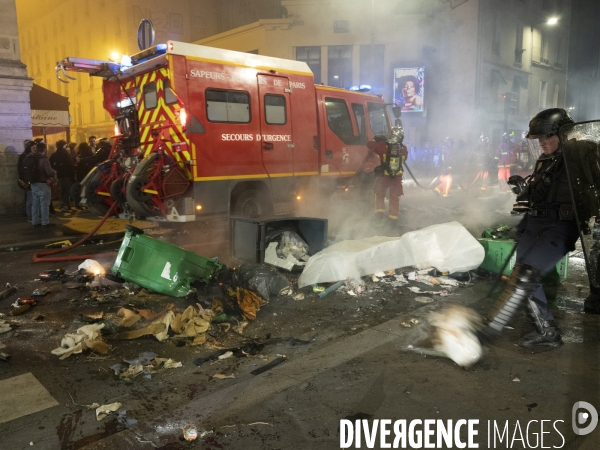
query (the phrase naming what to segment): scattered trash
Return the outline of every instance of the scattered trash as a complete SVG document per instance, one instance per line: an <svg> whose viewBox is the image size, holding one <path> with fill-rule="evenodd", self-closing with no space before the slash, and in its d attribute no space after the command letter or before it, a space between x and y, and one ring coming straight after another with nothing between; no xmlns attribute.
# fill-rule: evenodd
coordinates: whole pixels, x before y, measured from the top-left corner
<svg viewBox="0 0 600 450"><path fill-rule="evenodd" d="M407 328L411 328L411 325L405 322L401 322L400 325L403 327Z"/></svg>
<svg viewBox="0 0 600 450"><path fill-rule="evenodd" d="M44 296L51 292L52 291L48 288L43 288L41 289L35 289L32 294L32 295L37 296Z"/></svg>
<svg viewBox="0 0 600 450"><path fill-rule="evenodd" d="M264 262L291 272L295 268L304 266L307 262L296 259L292 254L288 254L284 257L279 255L277 242L271 242L268 246L265 252Z"/></svg>
<svg viewBox="0 0 600 450"><path fill-rule="evenodd" d="M434 327L430 337L435 350L445 355L459 365L465 367L472 365L480 359L482 355L482 347L476 335L477 330L481 328L482 324L481 318L474 310L459 306L452 306L437 312L430 313L430 323Z"/></svg>
<svg viewBox="0 0 600 450"><path fill-rule="evenodd" d="M517 377L516 377L511 381L516 382L520 382L521 380Z"/></svg>
<svg viewBox="0 0 600 450"><path fill-rule="evenodd" d="M346 281L338 281L324 290L320 293L318 294L320 298L322 298L335 291L345 284L346 284Z"/></svg>
<svg viewBox="0 0 600 450"><path fill-rule="evenodd" d="M120 321L119 326L124 327L130 327L134 325L137 321L141 319L141 316L125 308L121 308L117 313L118 316L122 318L121 323Z"/></svg>
<svg viewBox="0 0 600 450"><path fill-rule="evenodd" d="M419 297L415 297L414 300L420 303L431 303L435 301L434 299L430 297L418 296Z"/></svg>
<svg viewBox="0 0 600 450"><path fill-rule="evenodd" d="M242 321L237 325L232 327L232 330L239 334L243 334L243 331L245 327L250 323L246 321Z"/></svg>
<svg viewBox="0 0 600 450"><path fill-rule="evenodd" d="M419 320L415 319L410 319L410 323L414 325L418 324L419 322Z"/></svg>
<svg viewBox="0 0 600 450"><path fill-rule="evenodd" d="M236 290L228 289L229 296L237 299L237 302L244 318L248 320L255 320L257 311L259 310L262 305L266 303L261 297L252 291L237 287Z"/></svg>
<svg viewBox="0 0 600 450"><path fill-rule="evenodd" d="M38 312L37 312L33 315L32 319L37 321L41 321L44 320L45 316L42 314Z"/></svg>
<svg viewBox="0 0 600 450"><path fill-rule="evenodd" d="M317 285L313 285L312 287L313 293L322 293L325 289L325 287Z"/></svg>
<svg viewBox="0 0 600 450"><path fill-rule="evenodd" d="M227 359L233 356L233 352L231 351L227 351L227 352L219 356L218 355L218 360L222 360Z"/></svg>
<svg viewBox="0 0 600 450"><path fill-rule="evenodd" d="M98 275L105 275L105 270L101 264L94 260L90 259L87 259L81 263L77 268L86 272L91 275L97 276Z"/></svg>
<svg viewBox="0 0 600 450"><path fill-rule="evenodd" d="M226 375L222 374L216 374L212 376L214 377L212 378L221 379L235 379L235 375L233 374Z"/></svg>
<svg viewBox="0 0 600 450"><path fill-rule="evenodd" d="M36 303L37 302L33 299L27 298L18 298L16 303L20 305L28 304L31 305L35 305Z"/></svg>
<svg viewBox="0 0 600 450"><path fill-rule="evenodd" d="M413 292L419 294L427 294L434 295L447 296L448 294L449 293L445 290L435 291L424 291L417 287L412 286L408 288L408 289Z"/></svg>
<svg viewBox="0 0 600 450"><path fill-rule="evenodd" d="M284 289L290 286L286 277L275 268L265 264L244 264L232 270L232 275L233 287L240 287L255 292L268 302L272 296L277 296Z"/></svg>
<svg viewBox="0 0 600 450"><path fill-rule="evenodd" d="M31 304L25 304L17 307L8 313L9 316L15 316L20 315L24 313L31 308Z"/></svg>
<svg viewBox="0 0 600 450"><path fill-rule="evenodd" d="M55 270L50 270L40 273L39 276L42 281L46 281L55 279L59 279L65 275L65 270L63 269L53 269Z"/></svg>
<svg viewBox="0 0 600 450"><path fill-rule="evenodd" d="M294 301L295 300L298 301L303 300L305 299L305 295L301 293L299 293L293 296Z"/></svg>
<svg viewBox="0 0 600 450"><path fill-rule="evenodd" d="M6 288L6 289L0 292L0 300L4 299L17 292L17 287L11 286L11 285L7 283Z"/></svg>
<svg viewBox="0 0 600 450"><path fill-rule="evenodd" d="M390 238L378 236L359 240L339 242L312 256L298 280L298 287L349 278L356 280L379 271L402 267L415 266L420 269L433 266L442 271L452 272L469 270L479 267L485 255L484 249L462 225L457 222L435 225L419 230L406 233L399 238Z"/></svg>
<svg viewBox="0 0 600 450"><path fill-rule="evenodd" d="M380 281L378 277L374 274L372 275L371 276L371 280L374 282L378 282Z"/></svg>
<svg viewBox="0 0 600 450"><path fill-rule="evenodd" d="M48 244L45 247L46 249L63 248L73 245L71 241L69 240L62 240L64 241L60 241Z"/></svg>
<svg viewBox="0 0 600 450"><path fill-rule="evenodd" d="M96 415L97 421L100 421L112 412L114 412L121 408L122 404L118 402L113 403L100 406L96 409Z"/></svg>
<svg viewBox="0 0 600 450"><path fill-rule="evenodd" d="M188 424L182 429L183 433L183 436L186 441L192 441L198 438L198 431L196 426L192 424Z"/></svg>
<svg viewBox="0 0 600 450"><path fill-rule="evenodd" d="M84 316L92 320L100 320L102 319L104 315L104 311L101 311L97 313L87 314Z"/></svg>
<svg viewBox="0 0 600 450"><path fill-rule="evenodd" d="M182 367L182 363L169 358L156 358L157 354L150 352L142 352L135 360L125 360L124 362L130 365L123 370L123 366L119 363L109 367L114 371L115 375L123 379L132 379L142 374L145 374L146 378L151 378L151 375L157 373L170 369Z"/></svg>
<svg viewBox="0 0 600 450"><path fill-rule="evenodd" d="M257 375L269 370L284 362L287 358L283 356L275 359L269 363L261 367L250 372L253 375Z"/></svg>
<svg viewBox="0 0 600 450"><path fill-rule="evenodd" d="M106 339L113 340L125 340L136 339L143 336L148 335L157 335L164 332L168 327L163 323L153 323L145 327L130 331L112 334L108 335Z"/></svg>
<svg viewBox="0 0 600 450"><path fill-rule="evenodd" d="M0 360L8 362L10 358L10 355L4 352L0 352Z"/></svg>
<svg viewBox="0 0 600 450"><path fill-rule="evenodd" d="M85 325L77 329L75 333L68 333L61 341L60 347L51 351L52 354L60 356L61 361L62 360L76 353L82 353L84 350L89 349L104 354L108 352L108 346L102 339L100 331L106 325L102 323L103 324L93 324Z"/></svg>
<svg viewBox="0 0 600 450"><path fill-rule="evenodd" d="M6 333L7 332L12 330L11 326L8 322L4 320L0 320L0 334Z"/></svg>

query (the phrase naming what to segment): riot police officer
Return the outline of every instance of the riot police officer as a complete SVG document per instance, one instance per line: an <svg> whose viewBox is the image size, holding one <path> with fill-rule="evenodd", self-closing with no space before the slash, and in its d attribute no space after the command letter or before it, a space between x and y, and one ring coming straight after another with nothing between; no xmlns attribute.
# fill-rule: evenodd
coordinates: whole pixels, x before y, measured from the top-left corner
<svg viewBox="0 0 600 450"><path fill-rule="evenodd" d="M570 251L574 250L579 234L579 229L575 217L568 175L566 170L562 146L558 134L560 127L574 122L564 109L555 108L541 111L530 121L527 139L538 139L543 153L536 162L532 176L527 182L517 183L511 180L519 202L528 204L529 209L519 225L518 230L521 235L516 252L516 263L504 291L488 316L488 326L493 330L499 332L514 316L524 302L527 316L535 331L520 339L519 345L528 348L557 348L563 344L561 335L548 308L548 302L540 282L542 276L554 269L555 265Z"/></svg>

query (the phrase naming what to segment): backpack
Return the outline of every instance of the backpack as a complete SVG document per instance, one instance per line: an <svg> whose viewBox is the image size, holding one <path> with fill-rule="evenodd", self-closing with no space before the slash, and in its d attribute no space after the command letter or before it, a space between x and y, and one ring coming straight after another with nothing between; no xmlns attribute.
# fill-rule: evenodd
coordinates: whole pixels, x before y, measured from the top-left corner
<svg viewBox="0 0 600 450"><path fill-rule="evenodd" d="M42 182L42 175L40 166L39 162L40 158L36 153L32 153L27 155L24 159L23 164L23 168L24 182L28 184L39 182Z"/></svg>

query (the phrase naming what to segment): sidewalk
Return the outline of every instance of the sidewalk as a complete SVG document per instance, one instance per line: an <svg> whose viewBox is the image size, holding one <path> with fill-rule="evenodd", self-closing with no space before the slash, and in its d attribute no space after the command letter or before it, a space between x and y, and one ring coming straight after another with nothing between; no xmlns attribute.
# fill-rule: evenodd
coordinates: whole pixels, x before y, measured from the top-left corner
<svg viewBox="0 0 600 450"><path fill-rule="evenodd" d="M42 249L48 244L59 241L68 240L74 243L94 229L101 219L87 210L82 211L73 209L70 213L59 212L50 215L50 222L57 225L47 230L39 227L34 228L25 216L14 215L8 216L0 216L0 252L6 252L33 249ZM120 238L125 233L125 226L130 222L126 220L110 217L94 235L94 240L111 240ZM141 229L157 228L157 224L153 222L136 220L131 224Z"/></svg>

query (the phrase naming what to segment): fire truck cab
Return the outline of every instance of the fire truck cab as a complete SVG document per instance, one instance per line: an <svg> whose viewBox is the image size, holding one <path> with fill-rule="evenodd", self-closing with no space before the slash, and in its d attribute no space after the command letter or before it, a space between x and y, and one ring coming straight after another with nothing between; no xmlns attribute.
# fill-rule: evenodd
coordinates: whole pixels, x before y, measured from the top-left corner
<svg viewBox="0 0 600 450"><path fill-rule="evenodd" d="M82 200L97 213L103 213L116 201L121 211L172 221L191 221L206 217L232 214L253 217L291 213L297 200L312 182L332 190L340 180L356 175L358 171L370 173L379 162L377 155L369 155L366 143L376 135L390 135L391 127L385 103L379 96L314 84L313 74L306 63L179 42L170 41L131 56L131 60L120 64L76 58L67 58L57 64L57 70L86 72L103 78L104 107L115 120L115 140L110 159L90 172L82 184Z"/></svg>

